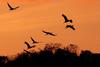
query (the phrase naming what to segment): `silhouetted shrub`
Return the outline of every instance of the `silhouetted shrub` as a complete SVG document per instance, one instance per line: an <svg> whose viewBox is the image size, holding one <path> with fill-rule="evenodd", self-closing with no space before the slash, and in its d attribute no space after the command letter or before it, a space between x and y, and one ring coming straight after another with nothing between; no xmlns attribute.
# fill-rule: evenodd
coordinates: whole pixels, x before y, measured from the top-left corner
<svg viewBox="0 0 100 67"><path fill-rule="evenodd" d="M77 55L79 50L79 47L77 45L73 44L69 44L68 46L64 48L65 50L69 52Z"/></svg>
<svg viewBox="0 0 100 67"><path fill-rule="evenodd" d="M88 50L81 51L81 52L80 56L76 56L78 55L76 54L78 46L77 45L73 45L71 44L67 46L67 49L65 49L59 48L61 44L57 43L53 44L55 43L51 43L51 44L46 45L43 51L42 49L40 52L35 52L31 53L31 51L29 54L26 52L23 53L18 55L18 57L12 61L9 61L7 57L5 56L0 56L0 67L1 65L13 67L16 66L29 66L27 67L35 66L37 67L38 66L40 67L45 66L47 67L47 65L53 67L54 65L59 66L74 66L72 65L77 66L81 66L79 65L86 66L95 65L96 67L96 65L100 66L100 54L95 54ZM52 49L53 50L55 50L54 54L53 52Z"/></svg>
<svg viewBox="0 0 100 67"><path fill-rule="evenodd" d="M4 64L7 63L8 59L7 56L0 56L0 64Z"/></svg>

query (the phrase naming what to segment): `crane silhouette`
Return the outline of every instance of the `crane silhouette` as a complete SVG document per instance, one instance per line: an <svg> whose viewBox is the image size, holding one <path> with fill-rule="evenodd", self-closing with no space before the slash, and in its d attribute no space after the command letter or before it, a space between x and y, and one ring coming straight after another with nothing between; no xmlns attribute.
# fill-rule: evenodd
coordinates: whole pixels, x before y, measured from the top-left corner
<svg viewBox="0 0 100 67"><path fill-rule="evenodd" d="M65 23L69 22L72 23L72 20L70 20L66 17L68 16L65 16L63 13L62 16L63 16L65 21L64 20Z"/></svg>
<svg viewBox="0 0 100 67"><path fill-rule="evenodd" d="M35 47L35 44L34 46L30 46L30 44L29 43L25 41L24 43L26 44L28 49L33 48L31 47Z"/></svg>
<svg viewBox="0 0 100 67"><path fill-rule="evenodd" d="M32 42L35 43L40 43L36 41L31 37Z"/></svg>
<svg viewBox="0 0 100 67"><path fill-rule="evenodd" d="M12 7L8 2L7 4L10 10L14 10L18 8L19 8L19 6L15 7Z"/></svg>
<svg viewBox="0 0 100 67"><path fill-rule="evenodd" d="M70 28L74 30L75 30L74 26L72 25L67 25L66 28Z"/></svg>
<svg viewBox="0 0 100 67"><path fill-rule="evenodd" d="M49 32L47 32L43 30L42 32L46 34L46 35L57 36L53 33Z"/></svg>

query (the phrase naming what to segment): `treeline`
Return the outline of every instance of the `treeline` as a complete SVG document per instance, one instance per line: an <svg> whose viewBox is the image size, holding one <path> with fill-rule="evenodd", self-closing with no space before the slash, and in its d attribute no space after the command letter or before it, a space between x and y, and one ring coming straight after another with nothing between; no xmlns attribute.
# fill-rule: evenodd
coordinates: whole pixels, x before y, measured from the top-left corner
<svg viewBox="0 0 100 67"><path fill-rule="evenodd" d="M3 66L13 67L17 66L21 66L36 67L34 66L39 67L41 67L46 66L46 67L50 66L54 67L52 66L58 66L65 67L66 65L66 67L70 66L68 67L73 66L80 66L80 67L84 66L88 67L86 66L92 66L99 67L100 65L100 54L92 53L92 52L88 50L84 50L83 52L83 49L78 57L77 52L77 47L76 45L70 44L69 46L63 49L61 48L56 47L58 46L46 46L43 51L42 49L40 52L33 52L33 53L28 51L24 52L17 57L17 58L12 61L11 61L6 57L8 56L0 56L0 67Z"/></svg>

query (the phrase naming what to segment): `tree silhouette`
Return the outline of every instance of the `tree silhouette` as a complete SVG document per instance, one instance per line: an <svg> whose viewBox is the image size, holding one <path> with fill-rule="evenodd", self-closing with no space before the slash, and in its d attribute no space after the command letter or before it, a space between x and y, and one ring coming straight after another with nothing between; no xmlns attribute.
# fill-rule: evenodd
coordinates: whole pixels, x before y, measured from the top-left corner
<svg viewBox="0 0 100 67"><path fill-rule="evenodd" d="M46 66L46 67L49 66L53 67L55 64L55 66L59 66L63 67L61 66L67 66L65 67L70 66L70 67L73 66L82 66L80 65L85 66L89 66L89 67L93 65L98 66L100 66L100 54L92 53L91 51L87 50L82 50L80 54L80 56L77 56L76 54L78 50L79 47L77 45L73 44L68 45L67 47L63 49L59 47L62 45L59 43L50 43L46 44L45 48L39 52L28 52L26 49L23 53L19 54L18 55L14 60L10 61L7 57L8 56L0 56L0 67L4 66L5 67L12 67L19 66L17 67L22 66L24 67L28 66L26 67L37 66L39 67ZM53 54L53 50L55 51Z"/></svg>
<svg viewBox="0 0 100 67"><path fill-rule="evenodd" d="M47 43L44 49L45 50L51 50L54 54L56 51L61 45L60 43L59 43L49 43L48 45Z"/></svg>
<svg viewBox="0 0 100 67"><path fill-rule="evenodd" d="M70 44L64 49L71 53L77 54L78 50L79 47L77 45L73 44Z"/></svg>

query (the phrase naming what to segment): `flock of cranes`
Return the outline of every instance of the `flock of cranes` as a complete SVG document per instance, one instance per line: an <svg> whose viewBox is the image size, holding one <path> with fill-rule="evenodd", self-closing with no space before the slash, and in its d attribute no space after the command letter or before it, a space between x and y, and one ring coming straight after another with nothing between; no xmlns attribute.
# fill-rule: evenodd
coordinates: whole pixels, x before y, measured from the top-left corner
<svg viewBox="0 0 100 67"><path fill-rule="evenodd" d="M75 25L70 25L68 24L67 23L71 23L72 24L73 23L72 19L69 20L67 16L63 14L62 13L62 17L64 18L64 23L65 23L67 24L66 27L65 26L66 29L69 28L73 30L76 30L74 26ZM48 32L43 30L42 32L47 35L54 36L55 36L57 35L51 32ZM21 6L13 7L8 3L7 4L9 8L9 10L15 10ZM32 46L27 42L25 40L24 44L26 44L28 50L29 49L35 47L35 45ZM32 44L36 44L40 42L36 41L31 37L32 43ZM25 52L30 53L28 51L24 49Z"/></svg>
<svg viewBox="0 0 100 67"><path fill-rule="evenodd" d="M64 19L65 20L64 23L68 23L68 22L72 23L73 22L71 18L70 21L67 16L63 14L62 15L62 16ZM20 7L21 6L13 7L8 3L7 4L9 8L9 10L14 10ZM64 28L71 28L72 30L76 30L75 29L74 25L68 25ZM54 36L56 35L50 32L42 31L43 32L48 35L50 35Z"/></svg>

